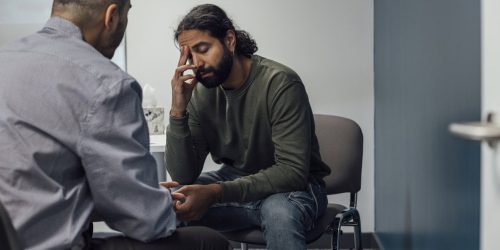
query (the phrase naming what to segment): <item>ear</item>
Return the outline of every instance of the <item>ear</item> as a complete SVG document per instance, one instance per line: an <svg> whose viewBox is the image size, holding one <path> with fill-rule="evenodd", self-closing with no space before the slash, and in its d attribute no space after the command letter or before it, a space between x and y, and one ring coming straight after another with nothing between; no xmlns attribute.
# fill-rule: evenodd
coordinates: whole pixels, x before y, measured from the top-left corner
<svg viewBox="0 0 500 250"><path fill-rule="evenodd" d="M113 28L116 27L119 21L118 8L117 4L110 4L106 9L104 15L104 24L107 29Z"/></svg>
<svg viewBox="0 0 500 250"><path fill-rule="evenodd" d="M228 30L226 34L226 36L224 40L225 42L226 47L233 53L235 52L236 42L236 34L234 30Z"/></svg>

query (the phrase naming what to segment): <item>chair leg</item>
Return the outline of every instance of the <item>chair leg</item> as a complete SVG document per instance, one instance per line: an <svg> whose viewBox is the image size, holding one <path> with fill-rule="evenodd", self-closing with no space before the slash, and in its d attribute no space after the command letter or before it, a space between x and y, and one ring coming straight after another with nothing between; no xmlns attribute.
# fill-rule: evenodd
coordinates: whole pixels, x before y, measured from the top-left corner
<svg viewBox="0 0 500 250"><path fill-rule="evenodd" d="M346 225L347 226L354 226L354 241L355 249L360 250L362 249L362 245L361 222L359 213L355 208L345 209L341 214L337 214L332 226L333 230L332 241L332 249L339 250L340 248L341 235L342 231L342 226Z"/></svg>
<svg viewBox="0 0 500 250"><path fill-rule="evenodd" d="M361 250L362 248L362 241L361 226L361 222L359 212L356 210L353 215L353 221L355 225L354 228L355 246L355 247L357 250Z"/></svg>
<svg viewBox="0 0 500 250"><path fill-rule="evenodd" d="M241 249L244 250L248 250L248 244L246 243L241 243Z"/></svg>
<svg viewBox="0 0 500 250"><path fill-rule="evenodd" d="M341 225L340 220L337 216L334 220L334 222L332 228L331 247L332 250L339 250L340 248L340 243L342 231L341 230Z"/></svg>
<svg viewBox="0 0 500 250"><path fill-rule="evenodd" d="M342 231L340 230L335 230L332 232L331 243L331 249L334 250L340 250L340 243L342 235Z"/></svg>

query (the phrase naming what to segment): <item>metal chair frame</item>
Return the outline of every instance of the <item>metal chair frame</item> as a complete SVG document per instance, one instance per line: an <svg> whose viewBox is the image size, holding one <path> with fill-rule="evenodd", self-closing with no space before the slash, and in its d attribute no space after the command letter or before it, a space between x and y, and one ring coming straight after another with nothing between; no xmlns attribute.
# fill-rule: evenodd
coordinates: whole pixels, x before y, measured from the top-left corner
<svg viewBox="0 0 500 250"><path fill-rule="evenodd" d="M340 249L343 227L348 226L354 227L354 243L355 249L359 250L362 249L362 244L361 221L359 213L357 209L357 193L360 189L361 185L360 181L361 175L362 144L363 146L362 132L358 124L349 119L341 117L333 116L333 118L343 122L348 122L350 129L357 130L353 132L354 140L361 140L351 142L354 144L358 143L359 145L355 146L357 151L356 153L360 153L359 162L347 162L354 168L359 168L359 173L352 176L349 178L358 178L355 185L346 185L349 176L339 180L341 186L330 187L327 193L329 194L350 193L350 199L349 206L336 214L334 219L330 222L322 233L306 240L306 243L310 243L315 241L321 237L324 233L328 232L332 234L331 239L331 249L336 250ZM246 235L260 231L260 228L252 228L233 232L221 232L230 240L241 242L241 250L248 250L248 244L265 245L265 240L248 240L242 235ZM328 209L338 210L338 208L334 208L333 205L340 205L338 204L329 203L327 210ZM324 115L315 115L315 121L317 118L328 119L328 117Z"/></svg>

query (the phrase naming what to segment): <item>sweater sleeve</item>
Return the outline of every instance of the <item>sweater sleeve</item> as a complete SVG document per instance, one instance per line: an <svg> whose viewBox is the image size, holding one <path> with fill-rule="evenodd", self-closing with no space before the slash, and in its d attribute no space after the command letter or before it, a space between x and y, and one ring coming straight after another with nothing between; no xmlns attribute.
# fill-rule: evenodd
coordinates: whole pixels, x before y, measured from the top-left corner
<svg viewBox="0 0 500 250"><path fill-rule="evenodd" d="M304 86L300 80L283 83L268 97L269 117L271 126L272 140L275 152L275 163L271 166L263 166L264 169L255 174L247 176L231 181L221 183L223 192L222 197L222 201L227 202L235 201L242 202L261 199L275 193L295 191L305 189L307 183L309 170L311 149L311 125L312 113Z"/></svg>
<svg viewBox="0 0 500 250"><path fill-rule="evenodd" d="M202 133L200 124L197 118L196 113L191 104L188 107L188 112L183 118L176 118L170 117L169 124L167 128L166 156L166 167L173 181L176 181L183 185L194 183L202 171L205 160L208 154L208 149L206 141Z"/></svg>

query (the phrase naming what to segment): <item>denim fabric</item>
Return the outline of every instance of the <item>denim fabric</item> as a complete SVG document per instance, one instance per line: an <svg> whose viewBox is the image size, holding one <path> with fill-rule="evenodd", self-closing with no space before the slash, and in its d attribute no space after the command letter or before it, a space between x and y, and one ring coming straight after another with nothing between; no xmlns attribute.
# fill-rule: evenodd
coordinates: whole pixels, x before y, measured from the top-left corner
<svg viewBox="0 0 500 250"><path fill-rule="evenodd" d="M320 217L325 210L327 203L327 198L325 188L315 180L311 180L308 184L306 191L297 191L285 193L277 193L269 196L262 200L244 203L220 203L213 205L205 215L198 221L189 222L188 225L202 225L210 227L220 231L229 231L257 226L262 227L267 244L267 249L306 249L305 236L305 232L311 230L314 226L316 219ZM200 184L207 184L216 182L233 180L242 176L229 167L224 167L217 171L207 172L201 174L197 181Z"/></svg>

